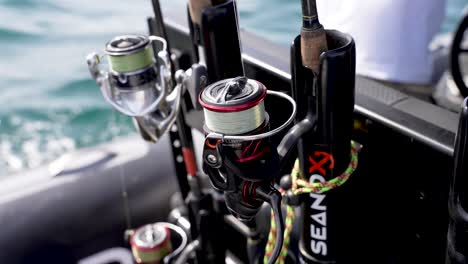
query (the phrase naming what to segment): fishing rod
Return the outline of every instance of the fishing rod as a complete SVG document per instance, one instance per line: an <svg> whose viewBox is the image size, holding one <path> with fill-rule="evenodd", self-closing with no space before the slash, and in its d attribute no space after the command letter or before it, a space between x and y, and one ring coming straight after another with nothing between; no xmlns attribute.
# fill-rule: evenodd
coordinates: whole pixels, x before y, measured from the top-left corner
<svg viewBox="0 0 468 264"><path fill-rule="evenodd" d="M357 167L357 154L358 145L351 142L354 101L355 55L354 41L350 36L337 31L325 30L319 21L315 0L302 0L302 26L300 35L296 37L291 47L291 67L293 96L298 106L298 112L296 116L296 126L300 126L305 120L309 120L309 125L312 129L303 129L298 145L298 160L291 176L294 180L288 193L302 195L302 228L299 246L301 260L305 263L331 263L338 260L344 245L340 243L343 218L340 202L348 199L342 191L334 190L347 188L346 182Z"/></svg>
<svg viewBox="0 0 468 264"><path fill-rule="evenodd" d="M153 1L156 23L149 23L151 36L137 35L127 35L117 36L106 44L105 55L99 55L95 53L88 55L87 62L91 74L98 84L105 99L118 111L133 118L135 125L143 138L156 143L162 135L172 129L174 122L176 128L185 166L185 175L177 170L177 176L183 200L189 205L188 216L189 220L184 223L189 223L190 237L195 240L210 241L210 238L205 238L206 230L200 230L201 218L198 213L202 203L209 204L209 196L203 195L199 182L190 129L186 126L185 117L185 91L200 89L191 86L202 85L198 82L190 81L192 76L187 74L182 70L175 72L174 64L171 58L170 48L164 28L164 22L160 10L159 1ZM145 225L135 230L130 229L126 233L132 249L135 260L139 263L155 263L161 261L168 263L176 258L175 253L180 254L180 248L186 247L182 242L188 240L187 234L180 232L171 226L160 227L157 223ZM205 252L198 252L197 257L199 263L216 263L219 259L208 261ZM180 237L177 249L170 242L170 237L176 237ZM105 58L108 63L108 70L102 69L101 64ZM153 55L158 46L160 49L156 56ZM181 215L177 221L183 220ZM158 37L154 35L159 31Z"/></svg>
<svg viewBox="0 0 468 264"><path fill-rule="evenodd" d="M185 201L189 209L189 220L191 224L191 233L193 242L197 242L197 247L187 247L196 253L196 259L197 263L219 263L224 261L226 247L222 235L224 228L222 215L216 212L213 194L211 191L206 192L201 189L199 178L190 177L190 168L186 167L189 174L189 183L191 187L191 191ZM203 60L194 64L186 71L177 71L174 79L181 80L192 100L192 105L195 109L199 108L197 97L199 93L209 81L206 65ZM194 158L192 138L190 129L186 124L185 115L187 108L187 101L183 101L177 122L180 139L186 164L193 164L192 169L194 172L197 170ZM159 1L154 0L153 5L155 12L156 23L159 33L167 38L164 27L160 25L164 25L162 15L160 11ZM188 6L195 7L198 19L194 19L198 23L205 20L201 14L208 6L206 1L190 1ZM206 26L202 27L206 33L210 30L211 22L206 22ZM215 6L216 11L225 10L225 6ZM227 24L227 21L218 21L219 25ZM224 50L218 50L222 54L227 52ZM232 31L231 34L237 35L237 31ZM227 8L231 7L230 11L234 10L230 4ZM217 4L223 3L220 0ZM188 151L190 155L185 155ZM192 255L188 253L184 256ZM209 66L214 63L208 63ZM229 29L229 25L225 26Z"/></svg>
<svg viewBox="0 0 468 264"><path fill-rule="evenodd" d="M187 13L192 42L194 47L195 63L191 66L188 72L196 82L202 82L207 85L223 79L235 77L244 75L239 37L236 3L232 0L215 0L211 1L203 0L188 0ZM205 210L209 212L199 224L205 230L200 230L200 234L206 234L205 239L201 239L200 250L206 254L212 256L215 264L224 261L227 243L222 236L226 224L224 218L225 199L219 200L220 195L216 191L211 193L212 197L216 204L213 209L206 201L204 204ZM196 110L200 110L201 107L197 96L201 93L203 86L188 86L192 101L192 104ZM206 260L199 259L199 263L205 263Z"/></svg>
<svg viewBox="0 0 468 264"><path fill-rule="evenodd" d="M171 213L171 217L178 216L174 220L178 222L188 220L190 235L193 241L204 241L208 240L204 234L204 230L201 230L200 217L198 214L201 208L201 203L209 198L202 190L200 179L193 148L193 142L191 130L186 124L185 118L187 110L186 98L186 93L184 93L182 103L175 122L177 129L178 141L182 150L182 155L185 166L185 171L178 171L178 178L185 178L179 181L181 191L188 186L188 192L182 192L182 198L188 208L187 213L188 219L184 220L180 208L174 208ZM175 72L175 68L173 60L171 60L172 72L172 77L173 81L178 81L184 84L187 92L193 97L192 94L201 89L204 84L198 80L202 78L206 78L206 72L195 71L185 72L181 70ZM152 4L154 12L154 21L150 18L148 22L150 33L158 35L168 40L168 37L165 28L159 0L153 0ZM193 249L196 253L198 263L209 262L205 259L206 252L200 252L198 247ZM172 58L171 54L170 43L168 43L168 54ZM177 148L173 147L173 151L178 152ZM177 142L171 138L171 142Z"/></svg>
<svg viewBox="0 0 468 264"><path fill-rule="evenodd" d="M178 84L174 85L172 75L170 57L166 40L160 37L131 34L115 37L106 43L103 56L93 52L87 56L87 64L92 77L100 87L102 94L106 101L122 114L132 117L137 128L145 139L155 142L172 127L180 111L184 87L182 80L175 80ZM171 263L187 244L188 238L184 230L173 224L160 222L153 224L148 224L135 229L130 229L125 232L127 239L130 243L136 263ZM154 57L153 45L156 41L162 47ZM178 178L181 187L186 180L182 177ZM107 61L107 70L101 66Z"/></svg>
<svg viewBox="0 0 468 264"><path fill-rule="evenodd" d="M188 0L188 18L191 38L194 49L196 64L192 66L193 70L205 69L208 76L207 84L212 84L216 82L245 75L242 62L240 41L236 5L235 1L229 0L220 0L216 1L204 0ZM251 230L243 234L247 236L248 242L247 251L251 262L255 261L261 250L259 246L261 241L255 230L255 225L253 220L247 220L243 222L230 222L229 225L237 226L237 230ZM258 211L258 207L255 210L247 209L239 199L240 192L236 191L223 195L225 204L220 207L227 207L235 215L239 217L245 213L244 210L253 212L253 216ZM198 98L193 98L193 104L199 106L201 102ZM261 205L263 202L255 202L256 206ZM216 188L221 193L225 192L223 189ZM216 175L217 171L213 171L213 174L207 173L209 175ZM193 92L198 95L202 90ZM217 212L221 215L225 212ZM209 118L204 121L210 122ZM204 171L207 172L205 164ZM239 227L244 224L246 227ZM208 87L204 91L208 91Z"/></svg>
<svg viewBox="0 0 468 264"><path fill-rule="evenodd" d="M187 110L185 99L186 99L186 93L183 93L182 103L180 105L180 109L177 115L175 122L177 133L178 134L184 162L186 175L185 179L189 179L187 183L181 181L182 186L190 186L190 189L199 194L201 191L196 179L198 171L193 148L193 141L190 128L186 124L185 117ZM159 0L152 0L152 2L154 13L154 22L152 19L148 19L148 23L150 34L159 36L167 40L168 38L164 25L164 20L161 11ZM192 76L187 76L183 71L178 71L176 76L176 68L172 59L169 62L171 66L171 77L173 82L177 82L184 83L185 87L188 91L199 89L193 87L197 85L203 86L198 82L192 82L188 85L188 81ZM167 42L167 49L168 57L172 58L171 47L170 42ZM182 192L182 198L187 199L187 192Z"/></svg>
<svg viewBox="0 0 468 264"><path fill-rule="evenodd" d="M235 2L231 1L218 1L214 7L209 1L197 0L190 0L189 7L190 21L193 21L194 43L198 44L199 63L195 64L187 71L179 71L174 75L173 61L169 61L172 80L189 92L191 96L193 106L198 107L196 99L199 92L206 83L232 75L243 74L236 16ZM199 241L198 246L190 248L196 251L197 263L218 263L224 260L225 255L221 236L222 226L213 207L212 196L201 191L198 179L194 180L196 169L190 132L185 121L185 103L182 99L176 122L183 151L186 170L189 174L190 192L182 197L189 208L189 218L191 225L191 233L193 241ZM151 34L158 30L161 37L168 39L163 26L163 21L159 1L153 1L156 23L150 23ZM229 57L224 54L238 54L237 57ZM237 39L233 44L225 39ZM145 124L141 125L141 122L137 119L139 126L144 128ZM242 70L233 70L237 62L238 69ZM170 48L166 48L170 58ZM225 34L219 38L220 32ZM219 25L223 25L221 32Z"/></svg>
<svg viewBox="0 0 468 264"><path fill-rule="evenodd" d="M277 228L275 245L271 252L265 254L268 263L274 263L279 256L283 241L283 233L284 227L281 209L281 195L273 185L279 169L280 160L276 149L272 144L270 137L282 130L291 122L295 112L295 107L291 118L282 127L269 131L269 115L265 113L263 101L266 95L266 88L259 82L245 78L242 61L236 3L232 0L225 1L189 0L188 8L190 31L194 48L199 64L206 65L209 85L200 93L199 102L203 108L205 121L204 123L205 141L203 152L204 170L209 177L214 188L224 193L225 205L230 213L242 221L239 225L244 224L256 234L254 219L264 202L270 203ZM248 251L250 262L256 262L261 256L260 237L248 237ZM281 97L286 95L268 92Z"/></svg>
<svg viewBox="0 0 468 264"><path fill-rule="evenodd" d="M209 47L210 44L220 40L212 39L217 34L207 34L208 6L203 10L201 19L196 17L194 10L199 10L193 5L188 7L191 11L191 34L194 45L198 47L199 55L204 55L208 71L209 80L212 85L207 87L200 95L200 104L204 107L205 124L204 129L206 135L203 154L204 170L209 176L213 186L224 193L226 205L231 213L241 220L248 221L256 215L263 201L269 202L274 211L272 227L276 227L275 234L269 236L277 239L269 239L265 254L264 262L273 263L278 259L283 239L283 232L284 228L278 204L271 201L252 198L252 194L259 192L269 192L258 188L267 186L271 187L276 174L283 169L278 166L284 166L290 150L301 136L306 137L312 133L305 133L314 126L316 111L311 111L306 120L306 116L302 116L299 120L303 120L289 132L277 149L270 148L269 152L265 146L271 147L271 142L255 135L268 130L268 121L265 121L266 126L261 125L264 120L263 109L259 103L263 99L257 99L255 81L242 78L227 79L214 83L214 79L219 80L227 71L222 72L228 65L218 62L228 62L232 64L232 60L218 60L213 63L209 58L217 58L231 51L226 45ZM303 5L304 12L303 27L300 38L302 45L301 67L307 68L310 74L306 74L307 84L313 84L315 78L320 72L319 54L327 50L325 31L318 21L315 2L305 1ZM308 108L313 109L317 104L311 102L316 99L306 94L300 101L306 113ZM271 188L269 197L282 197L277 192L273 192ZM326 109L331 106L327 103L322 111L328 114L332 109ZM229 43L239 49L239 41L237 40ZM343 149L339 149L349 154L351 149L349 145ZM342 159L340 155L340 161L349 162L349 156ZM321 120L322 128L329 128L325 122ZM221 52L215 53L218 47L224 48ZM258 163L242 163L246 160ZM238 67L239 77L243 71ZM306 232L311 233L311 228L306 228ZM348 145L351 138L345 138ZM354 92L354 82L350 91ZM204 50L200 49L200 44L204 46ZM231 39L223 36L222 40ZM238 96L244 100L236 100ZM345 111L350 108L345 106Z"/></svg>
<svg viewBox="0 0 468 264"><path fill-rule="evenodd" d="M302 8L302 16L301 39L301 55L302 65L307 68L311 70L316 74L318 74L320 63L320 55L328 50L326 35L324 28L320 23L317 10L316 0L301 0Z"/></svg>

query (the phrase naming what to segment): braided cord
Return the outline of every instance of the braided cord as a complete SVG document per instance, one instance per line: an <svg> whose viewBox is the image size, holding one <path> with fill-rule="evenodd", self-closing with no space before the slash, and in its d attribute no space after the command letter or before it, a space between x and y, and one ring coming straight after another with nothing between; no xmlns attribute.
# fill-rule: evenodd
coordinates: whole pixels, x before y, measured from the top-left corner
<svg viewBox="0 0 468 264"><path fill-rule="evenodd" d="M267 264L269 259L273 252L274 244L276 237L276 223L274 219L274 215L273 212L271 212L270 229L264 256L263 260L264 264ZM276 261L279 262L279 259Z"/></svg>
<svg viewBox="0 0 468 264"><path fill-rule="evenodd" d="M329 191L342 185L348 180L357 167L358 163L358 152L360 148L356 142L352 141L351 146L350 163L346 169L341 175L334 178L329 181L324 182L310 183L303 179L300 170L299 166L299 162L300 161L296 160L291 174L292 178L294 173L297 183L297 185L301 187L293 190L294 194L309 193L323 193Z"/></svg>
<svg viewBox="0 0 468 264"><path fill-rule="evenodd" d="M334 178L329 181L323 182L310 183L303 179L303 176L300 170L299 161L297 158L295 162L291 174L291 178L292 182L291 189L294 195L297 195L307 193L323 193L343 185L353 173L357 167L358 163L358 153L360 149L360 145L353 141L351 141L350 163L346 169L341 175ZM288 204L286 208L287 210L285 224L284 240L281 252L276 264L284 264L288 251L289 243L295 217L294 207ZM265 251L265 255L263 260L264 264L267 264L268 260L272 253L276 236L276 224L274 220L273 212L271 212L271 221L270 230ZM280 189L281 194L284 195L285 191Z"/></svg>

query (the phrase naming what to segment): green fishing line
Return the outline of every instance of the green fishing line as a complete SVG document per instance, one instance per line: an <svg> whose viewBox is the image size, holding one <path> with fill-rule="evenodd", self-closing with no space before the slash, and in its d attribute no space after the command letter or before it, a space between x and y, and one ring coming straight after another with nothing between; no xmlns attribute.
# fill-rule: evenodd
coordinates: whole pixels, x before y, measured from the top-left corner
<svg viewBox="0 0 468 264"><path fill-rule="evenodd" d="M110 67L114 72L122 73L134 71L146 68L153 63L153 52L152 48L149 44L147 47L135 53L122 55L108 55Z"/></svg>

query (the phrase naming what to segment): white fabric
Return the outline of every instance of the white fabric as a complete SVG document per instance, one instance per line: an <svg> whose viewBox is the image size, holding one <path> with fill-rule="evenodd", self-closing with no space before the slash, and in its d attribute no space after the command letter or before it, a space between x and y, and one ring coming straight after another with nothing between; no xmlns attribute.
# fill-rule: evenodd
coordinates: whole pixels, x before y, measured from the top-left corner
<svg viewBox="0 0 468 264"><path fill-rule="evenodd" d="M403 83L428 84L431 80L433 62L428 47L431 40L440 30L445 13L446 0L317 0L319 19L326 29L335 29L351 34L356 41L356 70L358 74L378 79Z"/></svg>

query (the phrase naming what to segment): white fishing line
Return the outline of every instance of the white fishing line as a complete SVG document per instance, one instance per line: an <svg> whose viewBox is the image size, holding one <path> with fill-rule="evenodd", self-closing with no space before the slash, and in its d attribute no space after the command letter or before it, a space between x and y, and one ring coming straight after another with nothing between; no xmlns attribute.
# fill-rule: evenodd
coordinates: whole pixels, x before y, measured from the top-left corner
<svg viewBox="0 0 468 264"><path fill-rule="evenodd" d="M204 107L205 124L210 131L223 134L230 135L238 135L253 131L262 125L265 119L265 112L264 103L262 100L259 104L251 108L242 111L234 112L219 112L211 111L205 108Z"/></svg>
<svg viewBox="0 0 468 264"><path fill-rule="evenodd" d="M119 175L121 191L122 201L123 212L124 214L126 226L127 229L131 229L132 227L130 211L129 203L129 199L127 189L126 174L125 169L122 163L118 163L119 171ZM114 138L115 138L121 128L116 123L117 114L116 111L112 111L112 115L113 117L112 122L112 126L117 127L117 130L111 130L112 136Z"/></svg>

